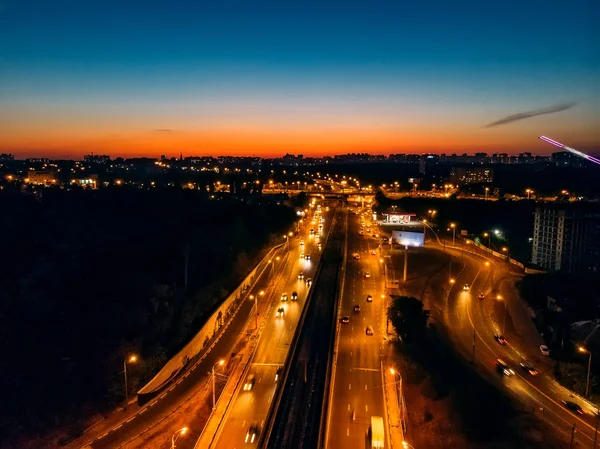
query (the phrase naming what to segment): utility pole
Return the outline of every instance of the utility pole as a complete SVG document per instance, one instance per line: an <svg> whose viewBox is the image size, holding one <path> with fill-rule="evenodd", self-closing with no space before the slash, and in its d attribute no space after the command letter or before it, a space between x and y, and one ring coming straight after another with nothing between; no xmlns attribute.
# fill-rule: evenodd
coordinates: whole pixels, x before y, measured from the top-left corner
<svg viewBox="0 0 600 449"><path fill-rule="evenodd" d="M572 429L570 445L569 447L571 448L573 447L575 431L576 431L576 425L574 424L572 425Z"/></svg>
<svg viewBox="0 0 600 449"><path fill-rule="evenodd" d="M600 419L600 410L597 410L596 415L596 419L595 432L594 436L593 449L596 449L597 440L598 428L599 423Z"/></svg>

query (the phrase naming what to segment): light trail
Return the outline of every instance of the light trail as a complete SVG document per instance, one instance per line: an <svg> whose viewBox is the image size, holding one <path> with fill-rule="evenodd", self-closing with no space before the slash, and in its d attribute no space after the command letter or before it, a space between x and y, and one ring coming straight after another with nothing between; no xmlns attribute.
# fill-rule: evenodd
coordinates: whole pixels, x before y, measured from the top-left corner
<svg viewBox="0 0 600 449"><path fill-rule="evenodd" d="M544 141L551 144L570 152L576 155L596 164L600 165L600 159L595 158L577 150L567 146L561 143L549 138L545 136L540 136L539 138Z"/></svg>

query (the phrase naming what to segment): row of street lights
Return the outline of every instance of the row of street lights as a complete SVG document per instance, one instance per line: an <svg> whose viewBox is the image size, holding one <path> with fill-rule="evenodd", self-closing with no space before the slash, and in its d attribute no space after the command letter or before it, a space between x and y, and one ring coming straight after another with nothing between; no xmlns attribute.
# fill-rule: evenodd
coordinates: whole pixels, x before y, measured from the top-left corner
<svg viewBox="0 0 600 449"><path fill-rule="evenodd" d="M399 380L393 382L399 386L399 391L398 400L400 408L400 424L403 430L404 430L402 423L404 419L404 405L402 385L402 377L400 373L396 370L394 368L390 368L390 373L393 375L397 375ZM414 446L410 445L407 441L402 441L402 449L415 449Z"/></svg>

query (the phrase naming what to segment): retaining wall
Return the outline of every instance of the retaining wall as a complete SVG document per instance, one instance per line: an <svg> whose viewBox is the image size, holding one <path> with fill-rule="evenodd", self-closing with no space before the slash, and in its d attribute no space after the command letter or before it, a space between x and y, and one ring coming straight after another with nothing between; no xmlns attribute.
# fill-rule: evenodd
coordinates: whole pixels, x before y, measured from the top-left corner
<svg viewBox="0 0 600 449"><path fill-rule="evenodd" d="M253 284L269 265L269 260L275 257L283 245L278 245L270 250L267 254L232 293L226 298L218 308L208 319L203 326L188 344L166 363L153 379L137 392L138 398L138 404L142 405L164 390L183 368L196 356L209 347L211 341L217 337L227 322L233 318L243 300Z"/></svg>

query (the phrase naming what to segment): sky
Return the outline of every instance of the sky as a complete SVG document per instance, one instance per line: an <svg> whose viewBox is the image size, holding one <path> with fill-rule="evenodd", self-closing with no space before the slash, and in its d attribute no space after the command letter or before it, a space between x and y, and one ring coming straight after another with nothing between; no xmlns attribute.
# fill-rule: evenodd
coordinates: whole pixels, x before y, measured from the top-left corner
<svg viewBox="0 0 600 449"><path fill-rule="evenodd" d="M11 152L17 157L40 156L78 158L91 152L113 156L234 155L278 156L288 152L310 156L356 152L383 154L407 152L496 152L549 154L555 149L536 138L542 134L584 151L600 151L600 3L596 0L413 1L239 0L145 0L0 0L0 152ZM507 116L567 103L574 105L565 110L489 127Z"/></svg>

